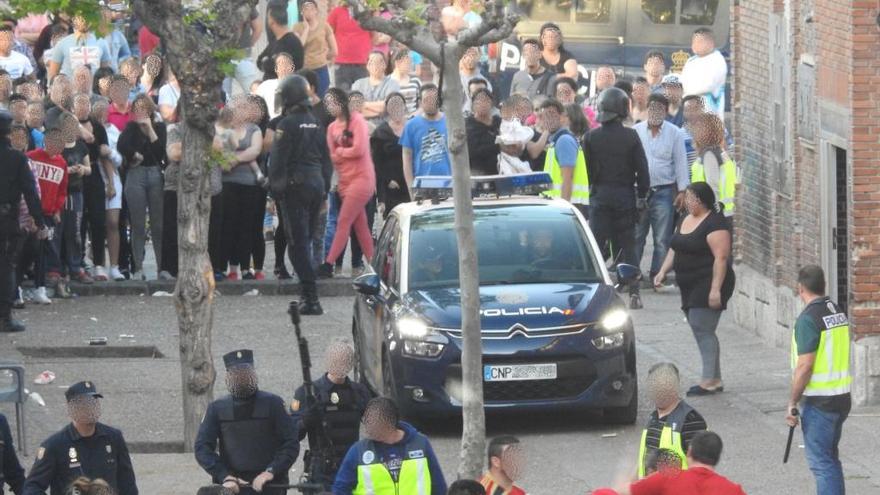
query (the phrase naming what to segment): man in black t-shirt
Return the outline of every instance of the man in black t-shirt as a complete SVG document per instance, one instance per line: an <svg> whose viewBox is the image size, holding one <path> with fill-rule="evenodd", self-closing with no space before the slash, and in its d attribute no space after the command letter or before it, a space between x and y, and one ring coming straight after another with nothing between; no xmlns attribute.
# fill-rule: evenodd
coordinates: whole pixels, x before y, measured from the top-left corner
<svg viewBox="0 0 880 495"><path fill-rule="evenodd" d="M267 21L269 29L273 34L276 40L265 48L257 58L257 64L262 70L264 75L263 80L275 79L277 77L274 66L274 55L282 52L290 54L293 58L294 70L301 70L304 66L304 48L298 37L288 27L287 5L271 4L268 9Z"/></svg>

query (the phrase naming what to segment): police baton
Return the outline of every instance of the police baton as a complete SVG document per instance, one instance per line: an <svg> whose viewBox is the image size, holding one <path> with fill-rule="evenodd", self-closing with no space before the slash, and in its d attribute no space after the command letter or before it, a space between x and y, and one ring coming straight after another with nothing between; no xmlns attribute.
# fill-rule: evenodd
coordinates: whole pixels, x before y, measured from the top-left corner
<svg viewBox="0 0 880 495"><path fill-rule="evenodd" d="M791 446L796 425L790 427L788 437L784 454L783 463L787 463L790 454ZM798 417L799 413L798 408L793 408L790 410L790 414L795 417Z"/></svg>

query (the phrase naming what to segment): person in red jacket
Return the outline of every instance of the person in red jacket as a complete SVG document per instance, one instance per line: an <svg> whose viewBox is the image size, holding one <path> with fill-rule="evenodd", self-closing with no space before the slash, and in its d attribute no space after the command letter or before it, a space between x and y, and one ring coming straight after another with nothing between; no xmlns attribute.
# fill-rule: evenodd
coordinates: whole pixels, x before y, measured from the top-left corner
<svg viewBox="0 0 880 495"><path fill-rule="evenodd" d="M500 436L491 440L488 447L488 461L489 469L479 482L485 489L487 495L526 495L525 491L514 484L523 474L525 463L525 457L522 446L517 438L512 436Z"/></svg>
<svg viewBox="0 0 880 495"><path fill-rule="evenodd" d="M62 154L64 147L63 132L57 128L49 128L44 135L44 148L38 148L27 153L27 157L32 163L32 168L36 170L41 194L43 224L50 229L49 238L40 242L41 246L35 272L35 285L37 289L35 300L41 303L52 302L47 298L45 285L47 267L52 264L57 267L60 263L60 239L53 234L54 227L61 221L61 214L67 197L68 181L67 163Z"/></svg>

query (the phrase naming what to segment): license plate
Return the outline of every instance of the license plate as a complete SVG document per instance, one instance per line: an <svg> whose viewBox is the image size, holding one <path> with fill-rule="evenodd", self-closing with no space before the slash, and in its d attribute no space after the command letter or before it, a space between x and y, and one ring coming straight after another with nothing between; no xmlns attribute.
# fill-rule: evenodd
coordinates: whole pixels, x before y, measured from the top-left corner
<svg viewBox="0 0 880 495"><path fill-rule="evenodd" d="M489 382L514 381L539 380L557 379L557 366L554 362L549 364L508 365L484 365L484 381Z"/></svg>

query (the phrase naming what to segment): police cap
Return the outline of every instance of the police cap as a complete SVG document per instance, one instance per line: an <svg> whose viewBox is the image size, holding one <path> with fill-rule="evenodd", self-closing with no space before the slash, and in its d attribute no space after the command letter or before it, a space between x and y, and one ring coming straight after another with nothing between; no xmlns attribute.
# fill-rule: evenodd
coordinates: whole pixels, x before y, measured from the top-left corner
<svg viewBox="0 0 880 495"><path fill-rule="evenodd" d="M597 120L603 123L612 121L616 119L625 119L629 114L629 98L623 90L615 87L611 87L604 90L600 93L597 104L598 110Z"/></svg>
<svg viewBox="0 0 880 495"><path fill-rule="evenodd" d="M236 366L249 365L253 366L254 362L253 355L253 351L248 349L242 349L227 353L223 357L224 365L227 370Z"/></svg>
<svg viewBox="0 0 880 495"><path fill-rule="evenodd" d="M99 398L103 398L103 396L97 392L94 382L88 381L82 381L72 385L66 390L65 395L66 401L69 402L75 398L83 395Z"/></svg>

